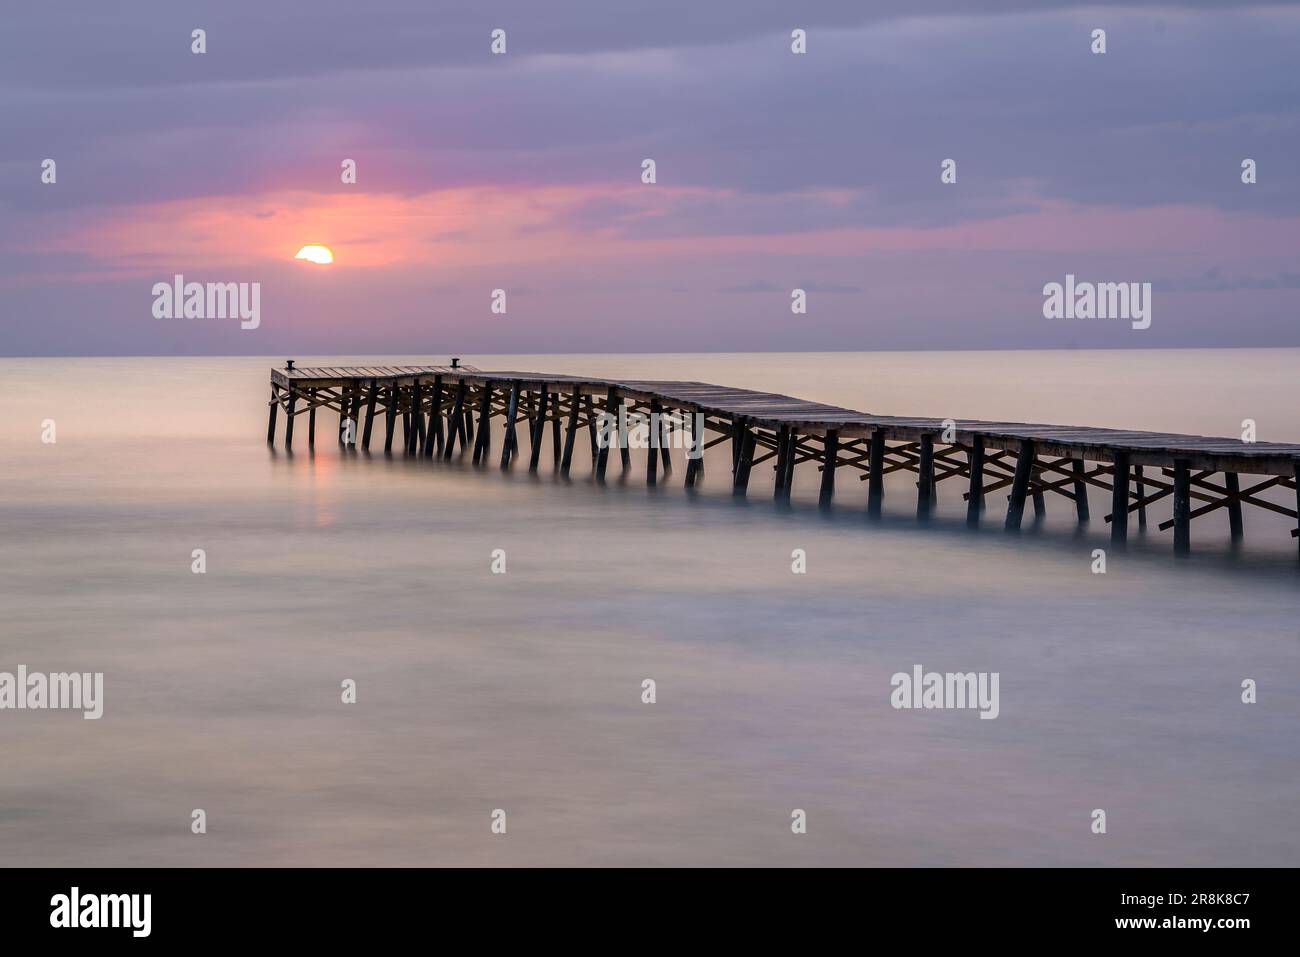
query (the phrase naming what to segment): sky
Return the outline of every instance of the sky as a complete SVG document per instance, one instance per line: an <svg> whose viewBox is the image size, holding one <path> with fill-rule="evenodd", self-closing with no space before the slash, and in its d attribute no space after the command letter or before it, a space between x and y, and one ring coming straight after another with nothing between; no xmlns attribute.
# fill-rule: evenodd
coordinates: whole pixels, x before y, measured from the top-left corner
<svg viewBox="0 0 1300 957"><path fill-rule="evenodd" d="M1088 4L1019 0L799 0L477 0L320 0L75 2L11 5L0 24L0 355L405 354L1300 346L1300 6L1216 2ZM1044 284L1076 281L1151 283L1150 328L1115 319L1045 319ZM154 285L184 281L261 284L257 328L220 318L157 318ZM333 266L293 260L308 242L332 247ZM1242 160L1254 159L1257 182L1242 183ZM806 31L806 54L792 52L793 30ZM505 30L506 53L491 52L494 29ZM356 161L356 183L342 182L343 160ZM794 289L806 292L806 313L791 310ZM193 53L193 30L205 30L206 53ZM494 290L505 290L505 314L492 312ZM957 181L941 181L941 163L952 159ZM1093 53L1095 29L1105 29L1106 52ZM655 183L643 182L643 160L655 160ZM54 159L54 182L43 182L43 160Z"/></svg>

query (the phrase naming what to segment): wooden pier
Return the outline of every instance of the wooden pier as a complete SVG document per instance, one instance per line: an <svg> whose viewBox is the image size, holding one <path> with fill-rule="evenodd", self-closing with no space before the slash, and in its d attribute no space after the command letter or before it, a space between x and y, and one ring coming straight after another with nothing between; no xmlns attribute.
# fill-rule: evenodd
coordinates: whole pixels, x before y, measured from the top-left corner
<svg viewBox="0 0 1300 957"><path fill-rule="evenodd" d="M1088 487L1107 493L1112 543L1124 544L1133 512L1139 528L1146 528L1148 507L1171 498L1171 516L1156 527L1172 531L1175 554L1189 553L1191 521L1223 509L1227 514L1233 543L1244 537L1243 505L1268 510L1296 521L1300 504L1300 445L1100 428L874 415L782 395L687 381L610 380L532 372L484 371L453 362L445 366L273 368L267 439L274 444L278 413L285 414L284 447L292 450L297 417L308 415L307 445L314 445L316 410L327 409L338 415L338 443L367 450L382 439L384 451L428 458L470 454L475 464L487 464L493 445L493 419L499 419L502 469L521 455L519 432L528 434L528 468L537 470L549 425L552 466L568 476L579 432L587 434L595 478L605 480L611 447L618 447L622 470L632 467L625 426L605 442L602 427L635 415L656 423L649 437L645 478L654 484L672 468L672 445L685 450L684 484L693 488L704 474L704 451L727 442L731 448L730 484L736 494L745 494L754 467L772 461L776 498L789 498L797 465L810 463L820 470L820 503L828 505L847 476L867 482L866 512L881 515L886 474L915 473L918 517L932 514L941 482L956 478L963 488L968 524L979 525L989 494L1006 490L1005 528L1019 529L1027 501L1041 518L1048 493L1067 499L1081 524L1090 520Z"/></svg>

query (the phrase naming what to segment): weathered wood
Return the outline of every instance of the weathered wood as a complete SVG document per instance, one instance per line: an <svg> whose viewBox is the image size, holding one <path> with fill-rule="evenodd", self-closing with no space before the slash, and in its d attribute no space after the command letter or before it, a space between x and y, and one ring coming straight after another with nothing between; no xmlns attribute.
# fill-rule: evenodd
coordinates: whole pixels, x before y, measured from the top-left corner
<svg viewBox="0 0 1300 957"><path fill-rule="evenodd" d="M391 453L398 410L398 403L399 389L395 382L387 389L387 398L385 422L385 436L384 453Z"/></svg>
<svg viewBox="0 0 1300 957"><path fill-rule="evenodd" d="M431 458L436 451L440 451L444 444L442 409L443 395L442 376L436 375L431 386L430 409L428 421L428 427L422 452L423 457Z"/></svg>
<svg viewBox="0 0 1300 957"><path fill-rule="evenodd" d="M297 390L290 386L286 414L285 450L291 450L294 431L295 415L295 409L297 398Z"/></svg>
<svg viewBox="0 0 1300 957"><path fill-rule="evenodd" d="M1081 524L1089 523L1090 515L1086 477L1086 464L1083 459L1073 459L1071 467L1073 474L1073 493L1075 498L1077 522Z"/></svg>
<svg viewBox="0 0 1300 957"><path fill-rule="evenodd" d="M465 401L467 394L467 384L463 378L458 382L447 428L447 436L443 454L444 460L448 460L452 457L458 435L460 439L462 455L467 445L466 430L464 421Z"/></svg>
<svg viewBox="0 0 1300 957"><path fill-rule="evenodd" d="M274 444L277 413L279 406L279 387L273 384L271 388L271 398L269 406L267 436L267 444Z"/></svg>
<svg viewBox="0 0 1300 957"><path fill-rule="evenodd" d="M367 409L362 440L362 449L369 450L372 433L373 422L376 406L378 387L377 380L372 378L369 383L367 399Z"/></svg>
<svg viewBox="0 0 1300 957"><path fill-rule="evenodd" d="M544 384L540 392L536 414L530 436L530 449L529 472L536 472L539 465L540 453L544 437L548 411L548 392Z"/></svg>
<svg viewBox="0 0 1300 957"><path fill-rule="evenodd" d="M411 426L407 441L406 451L408 455L413 455L419 449L423 436L422 384L420 379L416 378L412 386L412 397Z"/></svg>
<svg viewBox="0 0 1300 957"><path fill-rule="evenodd" d="M560 468L561 476L569 476L579 420L579 394L575 391L571 396L571 402Z"/></svg>
<svg viewBox="0 0 1300 957"><path fill-rule="evenodd" d="M694 488L702 471L703 462L704 436L703 416L697 417L692 414L689 418L689 427L690 445L687 457L687 464L684 487Z"/></svg>
<svg viewBox="0 0 1300 957"><path fill-rule="evenodd" d="M475 430L476 431L472 464L485 463L491 447L491 405L495 384L491 380L483 385Z"/></svg>
<svg viewBox="0 0 1300 957"><path fill-rule="evenodd" d="M1129 474L1130 466L1129 457L1126 452L1116 452L1112 468L1112 494L1111 539L1113 545L1123 545L1127 540L1127 532L1129 504Z"/></svg>
<svg viewBox="0 0 1300 957"><path fill-rule="evenodd" d="M1021 526L1024 508L1032 475L1036 451L1035 444L1029 440L1021 443L1005 521L1005 528L1009 530L1018 530Z"/></svg>
<svg viewBox="0 0 1300 957"><path fill-rule="evenodd" d="M1138 501L1137 509L1139 530L1145 530L1147 526L1145 487L1143 466L1137 464L1133 469L1136 496Z"/></svg>
<svg viewBox="0 0 1300 957"><path fill-rule="evenodd" d="M1230 498L1226 506L1229 516L1231 542L1236 543L1242 542L1244 536L1243 517L1240 496L1239 478L1237 473L1229 472L1225 474L1225 484L1227 492Z"/></svg>
<svg viewBox="0 0 1300 957"><path fill-rule="evenodd" d="M520 402L521 384L518 380L511 385L506 416L506 426L500 463L501 469L507 469L517 445L516 419Z"/></svg>
<svg viewBox="0 0 1300 957"><path fill-rule="evenodd" d="M552 468L557 471L560 467L561 455L561 412L558 392L552 396L551 404L552 410L551 414L552 456Z"/></svg>
<svg viewBox="0 0 1300 957"><path fill-rule="evenodd" d="M659 428L659 417L662 409L657 399L652 399L650 405L650 421L647 439L647 467L646 480L648 485L655 485L657 481L658 450L661 443L656 433Z"/></svg>
<svg viewBox="0 0 1300 957"><path fill-rule="evenodd" d="M595 408L594 398L590 395L584 395L583 399L587 422L590 447L590 456L594 469L598 456L598 446L597 433L598 425Z"/></svg>
<svg viewBox="0 0 1300 957"><path fill-rule="evenodd" d="M975 435L972 440L968 456L969 486L967 498L967 524L972 527L978 527L984 505L983 478L985 459L985 450L983 436Z"/></svg>
<svg viewBox="0 0 1300 957"><path fill-rule="evenodd" d="M737 464L733 480L733 494L742 495L746 492L752 469L756 439L754 432L742 421L737 425L733 423L733 432L737 437Z"/></svg>
<svg viewBox="0 0 1300 957"><path fill-rule="evenodd" d="M630 469L631 464L630 457L630 450L627 431L627 421L624 400L620 396L617 412L618 436L620 455L621 467L624 472Z"/></svg>
<svg viewBox="0 0 1300 957"><path fill-rule="evenodd" d="M597 442L598 449L595 464L596 478L600 481L604 481L606 475L610 444L616 440L617 422L611 421L610 416L616 415L616 409L621 402L616 388L610 387L607 393L605 407L605 417L600 426L603 440Z"/></svg>
<svg viewBox="0 0 1300 957"><path fill-rule="evenodd" d="M871 434L869 450L868 497L868 516L872 518L879 518L882 514L885 447L885 440L883 432L876 430Z"/></svg>
<svg viewBox="0 0 1300 957"><path fill-rule="evenodd" d="M1174 496L1173 507L1174 529L1174 548L1177 555L1187 555L1190 551L1190 469L1188 461L1175 459L1174 476Z"/></svg>
<svg viewBox="0 0 1300 957"><path fill-rule="evenodd" d="M819 504L823 507L829 507L833 499L835 483L835 472L838 465L839 435L837 430L829 430L825 436L823 444L823 458L822 473L819 494Z"/></svg>
<svg viewBox="0 0 1300 957"><path fill-rule="evenodd" d="M350 431L345 436L350 440L349 444L355 448L357 441L357 427L359 419L361 396L359 385L353 389L351 403L351 407L349 417L351 424Z"/></svg>
<svg viewBox="0 0 1300 957"><path fill-rule="evenodd" d="M926 434L921 437L917 487L918 491L917 506L917 515L922 518L928 518L932 511L935 488L934 447L934 435Z"/></svg>

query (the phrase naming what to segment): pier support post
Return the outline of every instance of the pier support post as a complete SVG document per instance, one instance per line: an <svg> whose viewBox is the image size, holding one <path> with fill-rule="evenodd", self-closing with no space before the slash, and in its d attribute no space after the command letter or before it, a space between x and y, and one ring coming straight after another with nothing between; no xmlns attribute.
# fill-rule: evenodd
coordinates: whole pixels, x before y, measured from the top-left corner
<svg viewBox="0 0 1300 957"><path fill-rule="evenodd" d="M1031 473L1031 481L1032 497L1036 522L1043 520L1046 512L1045 501L1045 496L1041 486L1041 471L1036 464Z"/></svg>
<svg viewBox="0 0 1300 957"><path fill-rule="evenodd" d="M648 428L647 445L647 472L646 479L647 485L655 485L657 481L657 469L660 445L662 445L660 415L661 417L661 407L657 399L652 399L650 403L650 423Z"/></svg>
<svg viewBox="0 0 1300 957"><path fill-rule="evenodd" d="M1231 541L1235 544L1240 542L1244 539L1243 519L1240 499L1235 497L1240 493L1239 477L1237 473L1228 471L1225 475L1226 488L1230 498L1227 507L1229 518Z"/></svg>
<svg viewBox="0 0 1300 957"><path fill-rule="evenodd" d="M308 392L309 410L309 448L314 448L316 417L316 407L317 389L313 388Z"/></svg>
<svg viewBox="0 0 1300 957"><path fill-rule="evenodd" d="M387 398L385 414L385 438L384 451L387 455L391 453L397 417L397 407L399 399L399 390L395 381L387 388Z"/></svg>
<svg viewBox="0 0 1300 957"><path fill-rule="evenodd" d="M553 469L559 469L562 454L561 441L561 417L559 399L559 391L551 395L550 408L551 406L550 418L552 427L551 432L552 437Z"/></svg>
<svg viewBox="0 0 1300 957"><path fill-rule="evenodd" d="M548 392L544 383L541 388L537 411L530 439L530 451L529 472L536 472L539 464L541 447L544 439L548 413Z"/></svg>
<svg viewBox="0 0 1300 957"><path fill-rule="evenodd" d="M277 415L279 404L279 391L278 386L272 385L271 390L271 399L269 404L267 438L267 443L273 445L274 441Z"/></svg>
<svg viewBox="0 0 1300 957"><path fill-rule="evenodd" d="M582 396L587 419L591 461L594 469L598 455L598 446L597 433L598 425L594 398L589 393Z"/></svg>
<svg viewBox="0 0 1300 957"><path fill-rule="evenodd" d="M458 382L452 407L447 424L447 435L443 453L444 460L450 460L453 454L457 439L459 435L463 454L467 441L464 421L465 405L465 400L467 393L467 384L463 378Z"/></svg>
<svg viewBox="0 0 1300 957"><path fill-rule="evenodd" d="M662 467L665 477L672 473L672 460L670 452L672 440L672 427L671 420L665 419L661 409L661 416L659 424L654 430L658 441Z"/></svg>
<svg viewBox="0 0 1300 957"><path fill-rule="evenodd" d="M363 431L362 444L363 449L369 450L372 433L378 388L377 380L371 378L368 389L366 418Z"/></svg>
<svg viewBox="0 0 1300 957"><path fill-rule="evenodd" d="M873 518L880 518L882 513L883 495L883 478L885 443L884 434L877 430L872 433L869 446L868 517Z"/></svg>
<svg viewBox="0 0 1300 957"><path fill-rule="evenodd" d="M1143 478L1143 466L1137 464L1133 469L1136 496L1138 500L1138 530L1145 530L1147 526L1147 518L1145 501L1145 484Z"/></svg>
<svg viewBox="0 0 1300 957"><path fill-rule="evenodd" d="M704 439L703 428L701 422L702 416L686 411L689 424L689 453L687 457L687 463L685 479L685 487L690 488L695 487L698 477L702 470L702 461Z"/></svg>
<svg viewBox="0 0 1300 957"><path fill-rule="evenodd" d="M1297 511L1299 517L1300 515L1300 460L1296 460L1293 467L1296 493ZM1300 531L1300 527L1296 530Z"/></svg>
<svg viewBox="0 0 1300 957"><path fill-rule="evenodd" d="M285 449L290 450L292 446L295 416L295 409L297 398L297 392L295 388L290 386L288 394L288 401L286 415Z"/></svg>
<svg viewBox="0 0 1300 957"><path fill-rule="evenodd" d="M1184 556L1190 553L1190 463L1183 459L1176 459L1174 465L1173 517L1174 525L1174 545L1175 555Z"/></svg>
<svg viewBox="0 0 1300 957"><path fill-rule="evenodd" d="M1024 508L1032 476L1035 459L1035 446L1032 441L1024 440L1021 444L1011 491L1005 525L1006 530L1018 530L1021 526Z"/></svg>
<svg viewBox="0 0 1300 957"><path fill-rule="evenodd" d="M601 424L602 440L596 442L597 450L595 462L596 479L604 482L607 468L610 443L616 440L617 429L616 422L611 421L611 416L616 416L618 407L621 403L616 389L612 387L607 391L604 420ZM593 429L596 427L593 419Z"/></svg>
<svg viewBox="0 0 1300 957"><path fill-rule="evenodd" d="M741 420L737 420L736 427L738 431L738 443L737 464L733 480L733 494L743 496L746 492L748 483L751 473L756 441L756 436L751 428Z"/></svg>
<svg viewBox="0 0 1300 957"><path fill-rule="evenodd" d="M1112 490L1111 539L1113 545L1123 545L1127 540L1130 462L1128 452L1116 451L1114 455L1112 481Z"/></svg>
<svg viewBox="0 0 1300 957"><path fill-rule="evenodd" d="M417 377L413 382L412 391L411 425L407 439L406 451L408 455L413 455L420 449L423 432L422 392L423 393L421 380Z"/></svg>
<svg viewBox="0 0 1300 957"><path fill-rule="evenodd" d="M494 391L494 382L486 381L483 387L475 432L475 443L472 461L475 465L485 461L490 451L490 443L491 431L490 427L491 411L491 403Z"/></svg>
<svg viewBox="0 0 1300 957"><path fill-rule="evenodd" d="M443 391L441 375L435 375L430 398L430 411L424 447L422 451L424 457L431 458L436 451L440 451L444 444L442 409Z"/></svg>
<svg viewBox="0 0 1300 957"><path fill-rule="evenodd" d="M569 476L579 420L579 407L581 395L580 386L575 383L570 398L571 402L560 468L560 475Z"/></svg>
<svg viewBox="0 0 1300 957"><path fill-rule="evenodd" d="M824 437L823 448L823 465L819 495L819 505L824 508L829 507L833 498L835 482L835 471L838 464L839 434L837 430L828 430Z"/></svg>
<svg viewBox="0 0 1300 957"><path fill-rule="evenodd" d="M618 401L617 412L618 437L621 467L624 472L628 471L631 465L627 426L626 407L624 399L620 397Z"/></svg>
<svg viewBox="0 0 1300 957"><path fill-rule="evenodd" d="M925 434L920 437L920 452L918 468L918 489L917 512L919 518L928 518L932 511L935 486L934 451L934 435Z"/></svg>
<svg viewBox="0 0 1300 957"><path fill-rule="evenodd" d="M517 431L515 421L518 414L521 386L520 381L515 381L511 387L507 409L505 434L503 440L503 447L499 465L503 470L508 468L512 457L517 447Z"/></svg>
<svg viewBox="0 0 1300 957"><path fill-rule="evenodd" d="M983 474L985 454L984 440L981 435L974 435L971 448L968 454L969 482L967 508L967 524L971 527L978 527L984 503L983 486Z"/></svg>
<svg viewBox="0 0 1300 957"><path fill-rule="evenodd" d="M788 498L788 490L786 486L787 477L789 472L789 459L791 455L791 431L788 426L779 426L776 440L777 450L775 470L774 495L776 499Z"/></svg>
<svg viewBox="0 0 1300 957"><path fill-rule="evenodd" d="M352 394L349 418L351 423L351 428L350 433L347 437L351 446L355 449L357 442L357 430L360 410L361 394L359 385L354 385Z"/></svg>
<svg viewBox="0 0 1300 957"><path fill-rule="evenodd" d="M1073 492L1075 499L1077 520L1079 524L1088 524L1090 517L1087 484L1085 480L1086 468L1086 462L1082 459L1072 459L1073 483Z"/></svg>

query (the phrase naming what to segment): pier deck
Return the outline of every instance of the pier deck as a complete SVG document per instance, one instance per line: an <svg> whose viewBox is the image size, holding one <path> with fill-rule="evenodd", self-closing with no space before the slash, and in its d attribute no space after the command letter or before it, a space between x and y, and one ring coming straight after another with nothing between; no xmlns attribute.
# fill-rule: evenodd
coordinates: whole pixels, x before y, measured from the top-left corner
<svg viewBox="0 0 1300 957"><path fill-rule="evenodd" d="M1224 508L1234 543L1243 537L1242 505L1249 505L1297 519L1297 509L1261 494L1289 490L1287 500L1300 502L1300 444L1245 442L1236 439L1075 426L875 415L783 395L688 381L610 379L515 371L485 371L457 364L442 366L273 368L267 441L274 442L277 412L286 413L285 446L292 448L294 417L309 414L309 442L314 442L316 409L338 412L341 443L370 448L376 416L382 416L385 451L391 452L397 418L403 421L403 451L412 455L452 457L456 443L480 464L491 448L491 419L500 418L504 430L501 463L506 468L519 450L518 426L523 423L530 440L530 468L536 469L548 423L552 429L553 464L565 475L569 472L577 432L588 431L595 474L604 479L610 447L618 448L624 469L630 467L627 416L652 422L646 480L657 481L659 459L666 471L671 467L670 434L681 431L688 451L685 483L693 487L703 472L703 451L726 441L732 446L731 484L737 494L745 493L753 466L775 458L777 498L788 497L796 465L812 461L821 472L821 503L832 500L837 472L846 468L868 484L867 511L880 515L885 475L899 471L916 473L918 516L930 514L940 481L964 477L968 522L979 525L987 493L1009 489L1005 527L1018 529L1028 500L1041 516L1048 491L1071 501L1081 523L1089 520L1088 486L1108 492L1113 543L1126 541L1130 513L1145 528L1149 506L1172 497L1172 516L1158 528L1173 529L1175 552L1188 553L1191 520ZM1242 488L1241 475L1257 477Z"/></svg>

